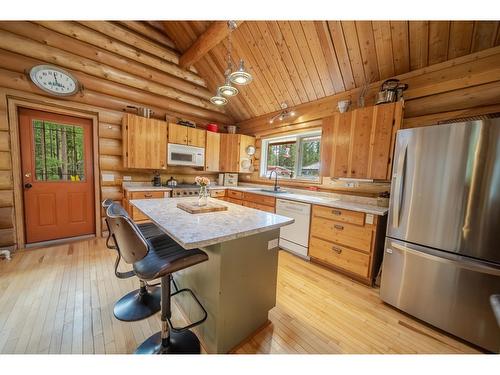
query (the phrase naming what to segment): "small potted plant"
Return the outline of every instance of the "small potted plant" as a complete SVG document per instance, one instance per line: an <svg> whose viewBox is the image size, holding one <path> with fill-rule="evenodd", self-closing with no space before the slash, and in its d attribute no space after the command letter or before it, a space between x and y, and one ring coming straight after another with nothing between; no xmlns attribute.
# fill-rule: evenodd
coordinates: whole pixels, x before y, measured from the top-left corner
<svg viewBox="0 0 500 375"><path fill-rule="evenodd" d="M207 205L208 195L208 187L210 183L210 179L206 177L196 176L195 181L200 187L200 189L198 197L198 206L205 206Z"/></svg>

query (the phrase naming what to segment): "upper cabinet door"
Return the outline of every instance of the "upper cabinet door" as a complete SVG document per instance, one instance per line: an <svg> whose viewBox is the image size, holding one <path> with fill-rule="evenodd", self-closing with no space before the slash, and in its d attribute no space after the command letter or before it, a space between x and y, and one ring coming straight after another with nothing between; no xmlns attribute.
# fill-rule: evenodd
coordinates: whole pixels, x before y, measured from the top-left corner
<svg viewBox="0 0 500 375"><path fill-rule="evenodd" d="M187 127L187 144L191 146L204 148L205 147L206 137L206 131L201 129L191 128Z"/></svg>
<svg viewBox="0 0 500 375"><path fill-rule="evenodd" d="M168 123L168 134L169 132L168 141L169 143L180 144L188 145L188 127L172 123Z"/></svg>
<svg viewBox="0 0 500 375"><path fill-rule="evenodd" d="M220 133L220 172L238 172L239 158L239 152L240 142L238 134L232 134Z"/></svg>
<svg viewBox="0 0 500 375"><path fill-rule="evenodd" d="M128 168L159 169L166 169L167 143L167 123L163 121L126 114L123 119L123 140L124 166Z"/></svg>
<svg viewBox="0 0 500 375"><path fill-rule="evenodd" d="M220 133L217 133L208 131L206 134L205 160L205 170L208 171L215 172L219 171L220 151Z"/></svg>
<svg viewBox="0 0 500 375"><path fill-rule="evenodd" d="M362 108L344 113L338 113L323 120L321 168L322 177L375 179L380 180L389 180L391 169L395 135L401 124L403 110L401 102Z"/></svg>

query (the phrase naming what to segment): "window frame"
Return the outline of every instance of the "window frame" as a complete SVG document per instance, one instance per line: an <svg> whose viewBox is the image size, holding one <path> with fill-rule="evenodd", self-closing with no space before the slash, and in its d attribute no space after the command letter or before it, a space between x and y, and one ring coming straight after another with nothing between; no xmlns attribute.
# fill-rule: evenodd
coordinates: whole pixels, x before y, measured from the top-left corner
<svg viewBox="0 0 500 375"><path fill-rule="evenodd" d="M261 146L262 153L261 157L259 177L262 178L268 178L267 171L267 162L269 149L270 145L275 144L294 142L296 143L296 152L294 164L294 177L292 178L284 177L278 174L278 179L286 181L305 181L313 183L320 183L321 179L320 170L321 172L321 153L322 129L315 129L296 133L295 134L270 137L263 138L261 141L262 148ZM319 167L318 176L308 177L298 173L302 170L302 141L307 138L311 138L314 137L319 137L320 146Z"/></svg>

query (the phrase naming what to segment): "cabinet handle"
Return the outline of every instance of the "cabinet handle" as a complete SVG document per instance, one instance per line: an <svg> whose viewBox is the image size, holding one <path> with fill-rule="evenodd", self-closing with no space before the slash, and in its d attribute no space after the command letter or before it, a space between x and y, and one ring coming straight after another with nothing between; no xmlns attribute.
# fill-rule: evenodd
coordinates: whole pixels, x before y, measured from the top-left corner
<svg viewBox="0 0 500 375"><path fill-rule="evenodd" d="M341 215L341 211L339 210L332 210L332 214L339 216Z"/></svg>
<svg viewBox="0 0 500 375"><path fill-rule="evenodd" d="M335 229L342 230L344 229L344 226L337 224L335 224L334 227Z"/></svg>
<svg viewBox="0 0 500 375"><path fill-rule="evenodd" d="M332 250L336 252L337 254L341 254L342 253L342 249L338 247L334 246L332 246Z"/></svg>
<svg viewBox="0 0 500 375"><path fill-rule="evenodd" d="M144 197L147 198L151 198L152 196L152 194L144 194Z"/></svg>

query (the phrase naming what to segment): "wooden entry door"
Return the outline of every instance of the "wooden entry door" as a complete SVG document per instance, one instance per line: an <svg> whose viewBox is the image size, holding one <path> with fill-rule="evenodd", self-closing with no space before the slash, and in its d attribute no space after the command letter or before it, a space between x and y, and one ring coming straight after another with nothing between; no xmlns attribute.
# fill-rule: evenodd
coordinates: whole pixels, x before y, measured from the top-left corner
<svg viewBox="0 0 500 375"><path fill-rule="evenodd" d="M92 120L21 108L19 112L23 190L24 194L24 216L26 243L32 243L86 235L95 233L95 214L92 137Z"/></svg>

